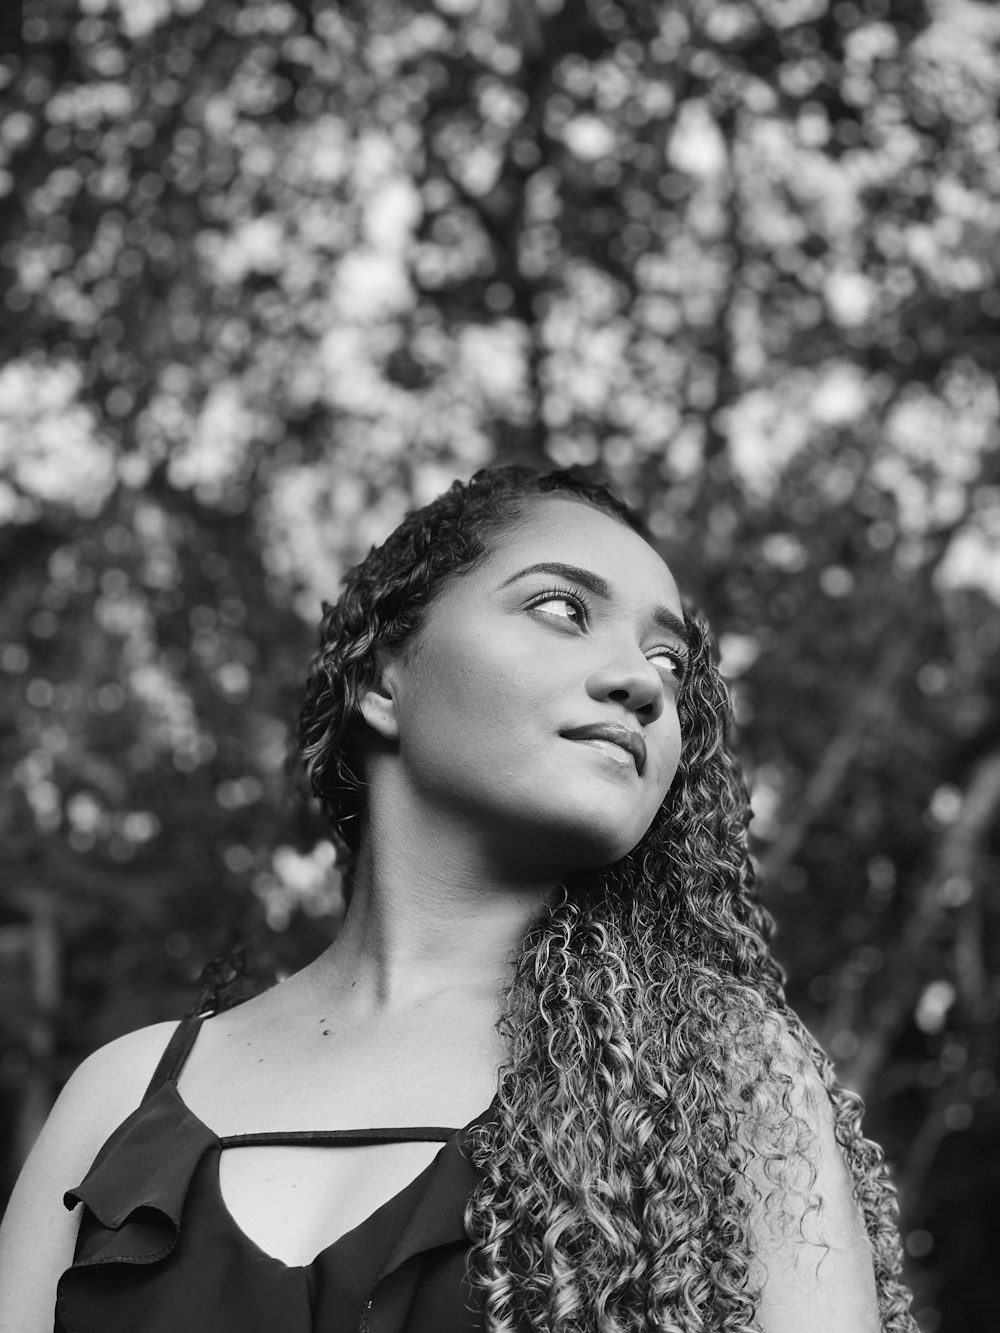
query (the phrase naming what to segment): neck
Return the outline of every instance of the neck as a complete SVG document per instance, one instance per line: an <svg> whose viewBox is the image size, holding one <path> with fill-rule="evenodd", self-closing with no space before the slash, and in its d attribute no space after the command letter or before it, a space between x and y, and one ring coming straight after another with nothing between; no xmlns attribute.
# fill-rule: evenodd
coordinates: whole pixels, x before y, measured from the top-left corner
<svg viewBox="0 0 1000 1333"><path fill-rule="evenodd" d="M349 990L351 1006L368 1013L401 1009L446 996L494 1004L506 973L530 925L551 900L557 883L500 867L469 830L443 820L426 818L399 819L398 806L390 823L371 808L358 857L350 905L341 932L325 956L338 989Z"/></svg>

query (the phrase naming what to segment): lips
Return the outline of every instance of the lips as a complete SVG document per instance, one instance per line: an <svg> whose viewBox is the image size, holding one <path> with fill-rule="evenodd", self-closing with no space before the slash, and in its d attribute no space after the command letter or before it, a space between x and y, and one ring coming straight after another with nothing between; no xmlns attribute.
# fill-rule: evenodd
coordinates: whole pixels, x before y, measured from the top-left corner
<svg viewBox="0 0 1000 1333"><path fill-rule="evenodd" d="M619 746L632 755L638 772L641 776L646 763L647 753L645 742L639 733L624 725L613 723L597 723L562 732L563 737L572 740L598 740L612 743Z"/></svg>

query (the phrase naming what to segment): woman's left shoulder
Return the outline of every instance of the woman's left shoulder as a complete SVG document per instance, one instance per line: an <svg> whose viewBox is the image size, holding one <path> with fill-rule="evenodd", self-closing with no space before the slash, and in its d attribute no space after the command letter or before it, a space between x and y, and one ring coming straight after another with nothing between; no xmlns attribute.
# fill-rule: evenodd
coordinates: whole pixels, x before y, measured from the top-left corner
<svg viewBox="0 0 1000 1333"><path fill-rule="evenodd" d="M783 1016L777 1022L775 1051L773 1069L786 1085L789 1103L794 1111L812 1126L818 1128L824 1125L832 1134L835 1121L834 1106L830 1090L821 1074L814 1053L818 1049L804 1028Z"/></svg>
<svg viewBox="0 0 1000 1333"><path fill-rule="evenodd" d="M784 1086L783 1106L807 1131L800 1141L808 1168L806 1177L795 1171L796 1188L784 1194L775 1208L773 1179L766 1161L748 1162L748 1174L758 1187L751 1210L756 1274L761 1285L760 1326L764 1333L798 1333L807 1325L813 1333L877 1333L879 1326L872 1251L847 1157L838 1137L835 1097L818 1069L807 1033L782 1020L773 1067Z"/></svg>

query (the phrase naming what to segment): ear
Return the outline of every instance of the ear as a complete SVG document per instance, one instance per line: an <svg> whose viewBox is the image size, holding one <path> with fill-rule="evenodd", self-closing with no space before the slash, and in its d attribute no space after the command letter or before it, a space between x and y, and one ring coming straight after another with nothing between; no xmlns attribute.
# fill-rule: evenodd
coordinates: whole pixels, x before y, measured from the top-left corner
<svg viewBox="0 0 1000 1333"><path fill-rule="evenodd" d="M395 678L391 664L383 660L380 654L378 662L378 675L376 681L364 692L359 701L360 710L368 726L384 740L394 740L398 738L399 730L395 699Z"/></svg>

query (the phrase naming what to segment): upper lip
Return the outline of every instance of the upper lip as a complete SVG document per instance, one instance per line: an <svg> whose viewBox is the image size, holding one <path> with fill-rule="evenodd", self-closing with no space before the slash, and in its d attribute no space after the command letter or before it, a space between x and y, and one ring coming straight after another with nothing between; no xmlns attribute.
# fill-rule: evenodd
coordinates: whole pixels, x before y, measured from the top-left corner
<svg viewBox="0 0 1000 1333"><path fill-rule="evenodd" d="M633 756L638 772L642 773L646 763L647 749L643 738L639 733L625 725L611 722L590 724L562 732L565 738L579 740L592 739L608 741L623 747Z"/></svg>

